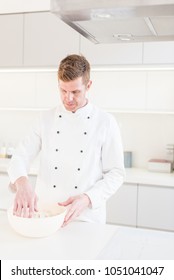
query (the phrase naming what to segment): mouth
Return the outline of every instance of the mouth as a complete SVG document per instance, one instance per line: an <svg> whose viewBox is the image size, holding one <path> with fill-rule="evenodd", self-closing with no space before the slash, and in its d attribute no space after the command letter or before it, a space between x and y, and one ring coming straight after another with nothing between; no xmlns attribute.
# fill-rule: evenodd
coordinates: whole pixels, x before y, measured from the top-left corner
<svg viewBox="0 0 174 280"><path fill-rule="evenodd" d="M72 103L65 103L65 106L70 107L72 107L76 104Z"/></svg>
<svg viewBox="0 0 174 280"><path fill-rule="evenodd" d="M75 104L73 103L64 103L65 108L70 111L73 111L75 107Z"/></svg>

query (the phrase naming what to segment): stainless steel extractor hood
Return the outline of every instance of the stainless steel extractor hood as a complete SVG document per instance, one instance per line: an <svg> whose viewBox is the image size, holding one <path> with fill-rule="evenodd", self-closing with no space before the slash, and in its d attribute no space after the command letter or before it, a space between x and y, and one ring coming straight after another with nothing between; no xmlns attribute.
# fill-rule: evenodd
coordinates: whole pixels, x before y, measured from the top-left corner
<svg viewBox="0 0 174 280"><path fill-rule="evenodd" d="M51 12L58 16L62 20L88 39L95 43L110 43L133 42L164 41L169 41L174 40L174 0L51 0Z"/></svg>

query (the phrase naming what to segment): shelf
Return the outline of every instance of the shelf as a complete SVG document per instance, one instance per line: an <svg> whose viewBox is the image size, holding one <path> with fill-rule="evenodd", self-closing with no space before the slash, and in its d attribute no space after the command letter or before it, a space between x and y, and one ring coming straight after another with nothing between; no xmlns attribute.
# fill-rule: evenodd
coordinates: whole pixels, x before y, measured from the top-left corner
<svg viewBox="0 0 174 280"><path fill-rule="evenodd" d="M148 114L165 115L173 115L174 113L174 111L157 111L139 110L119 109L109 108L105 108L99 107L103 110L107 112L113 113L128 114ZM52 109L52 107L48 108L42 108L38 107L34 108L28 107L29 108L24 107L26 108L15 107L17 108L12 107L2 108L0 106L0 112L3 111L16 111L29 112L27 111L36 112L47 111L51 109Z"/></svg>
<svg viewBox="0 0 174 280"><path fill-rule="evenodd" d="M0 111L22 111L26 112L31 111L46 111L52 109L50 108L37 108L39 107L33 108L29 108L31 107L26 108L22 108L18 107L14 108L13 107L11 108L9 107L5 108L1 108L0 106Z"/></svg>
<svg viewBox="0 0 174 280"><path fill-rule="evenodd" d="M91 66L91 71L98 72L107 72L124 71L173 71L174 69L174 64L164 64L154 65L146 64L148 65L143 64L139 65L135 64L136 65L109 65Z"/></svg>
<svg viewBox="0 0 174 280"><path fill-rule="evenodd" d="M156 64L158 65L152 64L136 64L134 65L99 65L101 66L95 65L91 65L91 71L94 72L106 72L125 71L170 71L174 70L174 64ZM0 66L0 73L30 73L55 72L55 74L58 70L58 68L56 67L5 67L1 68Z"/></svg>
<svg viewBox="0 0 174 280"><path fill-rule="evenodd" d="M159 114L164 115L169 115L174 114L174 111L156 111L140 110L132 110L126 109L128 110L122 109L107 108L103 108L104 111L112 113L128 114L152 114L161 115Z"/></svg>

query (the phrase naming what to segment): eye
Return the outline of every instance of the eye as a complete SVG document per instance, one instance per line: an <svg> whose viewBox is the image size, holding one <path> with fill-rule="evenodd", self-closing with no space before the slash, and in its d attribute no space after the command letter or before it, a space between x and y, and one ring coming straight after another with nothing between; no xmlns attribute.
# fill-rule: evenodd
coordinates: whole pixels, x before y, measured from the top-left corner
<svg viewBox="0 0 174 280"><path fill-rule="evenodd" d="M61 89L61 92L64 94L66 94L66 91L63 89Z"/></svg>
<svg viewBox="0 0 174 280"><path fill-rule="evenodd" d="M72 92L74 95L78 95L80 92L80 90L74 90L76 91L72 91Z"/></svg>

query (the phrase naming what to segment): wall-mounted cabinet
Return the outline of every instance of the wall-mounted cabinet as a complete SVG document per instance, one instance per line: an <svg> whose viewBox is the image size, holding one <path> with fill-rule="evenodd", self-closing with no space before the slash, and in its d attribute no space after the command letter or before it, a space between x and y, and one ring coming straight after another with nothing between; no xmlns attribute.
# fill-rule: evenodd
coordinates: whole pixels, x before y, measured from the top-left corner
<svg viewBox="0 0 174 280"><path fill-rule="evenodd" d="M0 49L0 67L19 67L23 65L23 15L21 14L18 14L14 15L0 15L0 32L1 36Z"/></svg>
<svg viewBox="0 0 174 280"><path fill-rule="evenodd" d="M49 12L42 12L40 13L35 13L8 15L0 15L0 31L1 35L0 56L0 67L43 66L57 66L62 58L71 53L79 53L79 41L80 35L70 27L63 22L54 15Z"/></svg>
<svg viewBox="0 0 174 280"><path fill-rule="evenodd" d="M73 53L79 53L79 34L70 27L63 22L54 15L48 12L43 13L29 13L24 16L24 66L55 66L57 67L61 59L67 55Z"/></svg>
<svg viewBox="0 0 174 280"><path fill-rule="evenodd" d="M128 44L124 43L118 44L95 44L88 40L82 36L81 35L80 44L80 51L84 56L85 55L92 65L113 65L124 64L122 65L129 64L142 64L142 43L134 43Z"/></svg>
<svg viewBox="0 0 174 280"><path fill-rule="evenodd" d="M125 65L169 64L174 63L174 41L165 42L129 43L109 44L95 44L85 38L50 12L38 12L34 13L16 14L4 15L0 15L1 48L0 57L0 67L29 66L57 66L60 60L69 53L82 53L87 57L92 65Z"/></svg>
<svg viewBox="0 0 174 280"><path fill-rule="evenodd" d="M152 42L144 43L143 54L143 64L169 64L174 63L174 42L172 41L168 41L170 42Z"/></svg>

